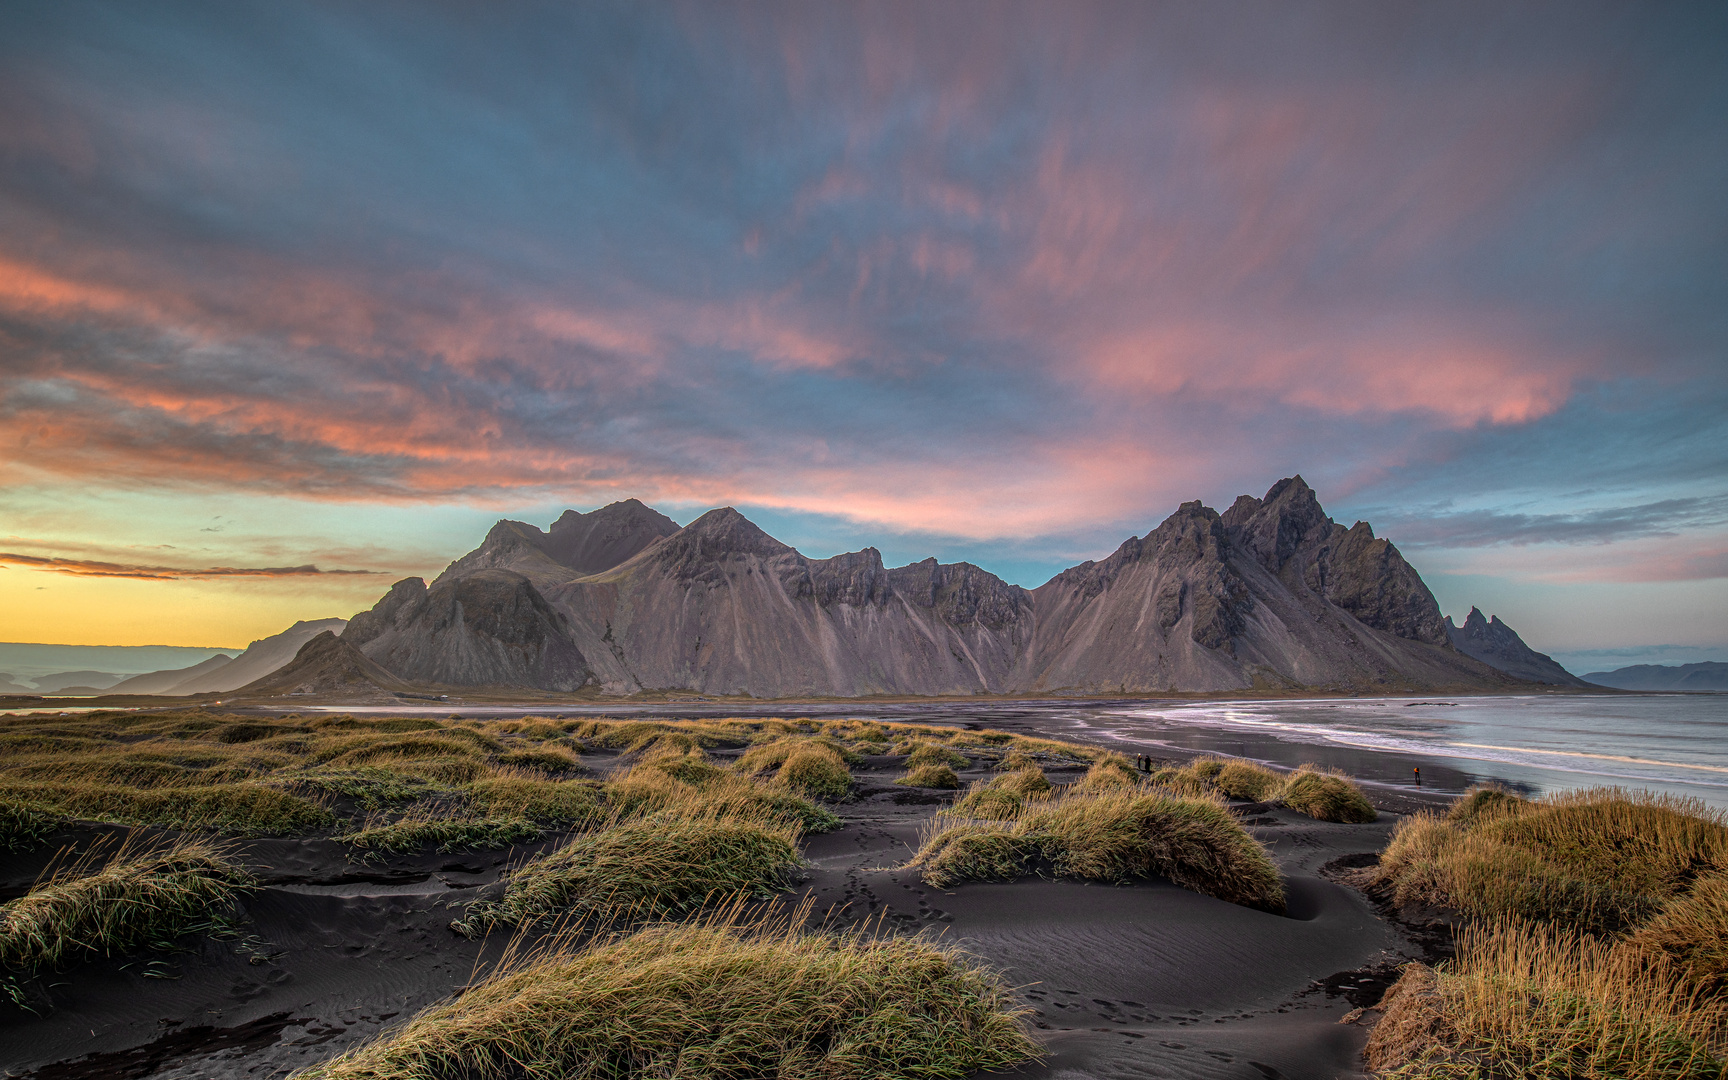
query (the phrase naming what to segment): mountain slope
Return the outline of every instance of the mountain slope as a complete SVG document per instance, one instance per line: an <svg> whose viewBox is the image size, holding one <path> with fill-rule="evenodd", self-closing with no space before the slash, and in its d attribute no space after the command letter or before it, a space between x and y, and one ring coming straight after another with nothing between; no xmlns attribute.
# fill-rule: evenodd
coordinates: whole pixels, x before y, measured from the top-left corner
<svg viewBox="0 0 1728 1080"><path fill-rule="evenodd" d="M1329 687L1356 689L1495 687L1512 681L1451 648L1437 604L1415 570L1364 522L1346 529L1328 518L1300 476L1278 482L1262 500L1242 495L1223 516L1197 502L1186 503L1146 538L1131 538L1107 559L1066 570L1033 592L1038 639L1020 688L1041 691L1111 692L1216 691L1251 688Z"/></svg>
<svg viewBox="0 0 1728 1080"><path fill-rule="evenodd" d="M421 578L400 580L372 610L354 616L341 638L399 677L421 683L451 686L513 686L573 692L591 680L588 665L580 648L572 641L566 616L551 608L527 576L506 570L484 569L454 579L443 579L428 589Z"/></svg>
<svg viewBox="0 0 1728 1080"><path fill-rule="evenodd" d="M502 569L522 574L541 587L605 571L631 558L653 542L680 530L675 522L633 498L584 514L568 509L545 533L529 523L507 520L498 521L479 548L451 564L433 584L460 578L481 569Z"/></svg>
<svg viewBox="0 0 1728 1080"><path fill-rule="evenodd" d="M283 632L253 642L229 663L182 681L158 693L177 696L204 693L223 693L242 687L284 666L293 660L303 645L312 638L326 631L340 633L347 620L332 618L297 622Z"/></svg>
<svg viewBox="0 0 1728 1080"><path fill-rule="evenodd" d="M1396 548L1361 521L1348 528L1331 520L1300 476L1278 482L1262 499L1242 495L1225 514L1188 502L1145 538L1132 537L1107 559L1074 566L1031 593L967 563L922 562L888 569L874 548L813 560L768 535L731 507L709 511L681 530L639 503L615 504L589 515L566 514L547 534L517 522L499 521L480 548L455 562L428 590L418 578L399 583L372 611L359 615L342 637L392 673L414 682L574 689L591 675L607 694L666 689L772 697L1057 692L1105 693L1304 688L1370 691L1508 688L1517 680L1455 649L1434 597ZM578 573L634 546L631 556L596 573Z"/></svg>
<svg viewBox="0 0 1728 1080"><path fill-rule="evenodd" d="M220 653L197 664L182 668L153 672L131 677L109 688L106 692L112 694L154 695L167 693L176 685L216 671L232 661L230 656Z"/></svg>
<svg viewBox="0 0 1728 1080"><path fill-rule="evenodd" d="M1529 648L1519 635L1497 617L1486 619L1478 608L1473 606L1462 627L1455 627L1449 617L1446 622L1449 639L1458 650L1496 669L1527 681L1553 685L1584 686L1590 685L1567 671L1550 657Z"/></svg>
<svg viewBox="0 0 1728 1080"><path fill-rule="evenodd" d="M290 662L255 681L234 690L233 697L276 697L292 695L316 695L322 698L336 697L353 703L395 700L393 691L407 691L414 688L376 664L331 630L326 629L305 642Z"/></svg>
<svg viewBox="0 0 1728 1080"><path fill-rule="evenodd" d="M1029 593L969 564L938 565L934 560L888 570L874 548L814 561L767 535L730 507L707 512L682 530L605 573L566 583L548 592L548 600L568 614L603 686L609 692L670 688L770 697L810 695L937 694L1005 691L1031 619Z"/></svg>

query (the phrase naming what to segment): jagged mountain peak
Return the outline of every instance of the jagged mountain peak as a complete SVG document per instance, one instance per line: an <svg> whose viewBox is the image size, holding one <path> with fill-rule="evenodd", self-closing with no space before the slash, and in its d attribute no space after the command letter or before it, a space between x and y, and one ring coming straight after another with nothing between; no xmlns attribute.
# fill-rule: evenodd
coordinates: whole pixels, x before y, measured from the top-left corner
<svg viewBox="0 0 1728 1080"><path fill-rule="evenodd" d="M1444 621L1449 640L1457 650L1494 668L1524 680L1548 684L1582 686L1587 684L1563 668L1549 656L1531 649L1513 629L1496 616L1486 617L1478 607L1473 606L1461 627L1455 625L1449 616Z"/></svg>
<svg viewBox="0 0 1728 1080"><path fill-rule="evenodd" d="M747 554L771 557L791 552L792 548L775 539L734 508L728 506L707 511L669 538L660 548L663 553L681 556L714 557L735 554Z"/></svg>

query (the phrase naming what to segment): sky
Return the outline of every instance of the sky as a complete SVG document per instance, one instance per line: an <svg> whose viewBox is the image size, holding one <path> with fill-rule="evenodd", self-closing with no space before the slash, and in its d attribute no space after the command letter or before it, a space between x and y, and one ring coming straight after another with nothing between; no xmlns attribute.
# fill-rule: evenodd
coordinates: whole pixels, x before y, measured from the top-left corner
<svg viewBox="0 0 1728 1080"><path fill-rule="evenodd" d="M680 520L729 504L814 558L876 545L888 562L967 559L1027 587L1148 531L1188 498L1218 507L1301 473L1337 521L1368 520L1418 567L1450 616L1480 605L1571 666L1728 658L1728 124L1728 9L1720 5L1262 3L520 4L13 2L0 7L0 641L237 646L294 622L364 610L399 576L434 574L504 516L533 522L635 496Z"/></svg>

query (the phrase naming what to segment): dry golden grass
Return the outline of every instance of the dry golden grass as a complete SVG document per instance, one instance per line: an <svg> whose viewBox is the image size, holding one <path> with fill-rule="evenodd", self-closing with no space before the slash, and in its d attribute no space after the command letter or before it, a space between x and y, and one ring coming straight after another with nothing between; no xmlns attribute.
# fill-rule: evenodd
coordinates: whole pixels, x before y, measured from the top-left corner
<svg viewBox="0 0 1728 1080"><path fill-rule="evenodd" d="M1031 872L1045 861L1056 875L1119 883L1137 878L1164 877L1183 887L1233 902L1277 913L1285 909L1281 879L1262 846L1214 799L1181 798L1158 792L1122 791L1071 795L1028 804L1014 821L997 824L942 815L934 822L910 865L921 870L926 881L941 888L966 880L1013 878Z"/></svg>
<svg viewBox="0 0 1728 1080"><path fill-rule="evenodd" d="M937 765L946 766L952 769L964 769L970 767L972 761L964 755L945 746L929 742L913 742L904 750L896 749L896 753L904 753L906 759L904 765L909 771L928 765Z"/></svg>
<svg viewBox="0 0 1728 1080"><path fill-rule="evenodd" d="M27 894L0 907L0 966L28 975L93 955L115 956L142 947L168 947L175 939L220 917L252 883L227 848L206 840L183 840L167 845L144 846L130 840L109 850L95 850L32 888Z"/></svg>
<svg viewBox="0 0 1728 1080"><path fill-rule="evenodd" d="M1233 759L1226 762L1213 778L1213 782L1220 791L1229 797L1259 802L1272 798L1284 787L1285 778L1272 770L1252 762L1240 759Z"/></svg>
<svg viewBox="0 0 1728 1080"><path fill-rule="evenodd" d="M954 948L918 938L808 932L803 909L778 919L745 923L734 915L690 924L652 927L577 947L575 935L550 948L514 957L453 1001L431 1008L388 1037L299 1074L307 1080L444 1080L456 1076L520 1076L713 1080L936 1080L1007 1067L1038 1056L1000 979Z"/></svg>
<svg viewBox="0 0 1728 1080"><path fill-rule="evenodd" d="M1352 780L1340 773L1320 770L1317 766L1305 764L1268 795L1289 808L1321 821L1360 824L1375 821L1378 813Z"/></svg>
<svg viewBox="0 0 1728 1080"><path fill-rule="evenodd" d="M1379 1076L1404 1080L1447 1080L1486 1077L1522 1080L1698 1080L1728 1076L1727 1009L1722 1001L1702 1001L1665 965L1576 932L1512 923L1474 925L1460 933L1456 958L1436 970L1411 964L1383 1002L1384 1015L1370 1035L1365 1058Z"/></svg>
<svg viewBox="0 0 1728 1080"><path fill-rule="evenodd" d="M1376 878L1400 904L1418 903L1455 909L1477 919L1515 917L1603 934L1631 928L1648 920L1699 876L1728 866L1728 828L1720 814L1694 801L1609 789L1590 789L1528 802L1485 798L1453 820L1420 814L1400 824L1382 855Z"/></svg>
<svg viewBox="0 0 1728 1080"><path fill-rule="evenodd" d="M457 929L472 936L498 924L520 925L547 918L579 917L611 922L621 918L654 919L687 914L707 903L739 896L767 896L784 887L802 864L797 845L799 829L783 820L721 816L695 818L663 814L615 821L507 874L502 899L472 903Z"/></svg>
<svg viewBox="0 0 1728 1080"><path fill-rule="evenodd" d="M925 764L912 769L893 781L897 785L948 790L958 789L960 785L959 779L951 767L945 764Z"/></svg>
<svg viewBox="0 0 1728 1080"><path fill-rule="evenodd" d="M1138 788L1140 784L1140 776L1126 756L1113 751L1101 754L1093 763L1077 785L1080 790L1097 792Z"/></svg>
<svg viewBox="0 0 1728 1080"><path fill-rule="evenodd" d="M1657 916L1637 930L1624 945L1634 953L1664 957L1687 985L1706 995L1719 996L1728 991L1728 872L1717 872L1701 878L1682 896L1671 901Z"/></svg>

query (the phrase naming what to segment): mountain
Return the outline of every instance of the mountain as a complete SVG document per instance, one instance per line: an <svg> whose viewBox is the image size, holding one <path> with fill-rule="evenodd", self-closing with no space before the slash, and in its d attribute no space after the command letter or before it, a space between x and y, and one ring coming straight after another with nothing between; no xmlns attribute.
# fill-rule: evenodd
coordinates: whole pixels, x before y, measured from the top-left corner
<svg viewBox="0 0 1728 1080"><path fill-rule="evenodd" d="M1276 483L1262 499L1241 495L1223 516L1196 501L1184 504L1145 538L1131 538L1108 558L1065 570L1032 593L1037 619L1036 643L1019 687L1030 690L1129 693L1318 687L1389 690L1507 685L1511 680L1452 649L1437 603L1414 569L1363 521L1346 528L1327 517L1313 492L1299 475Z"/></svg>
<svg viewBox="0 0 1728 1080"><path fill-rule="evenodd" d="M1605 672L1592 672L1583 676L1586 682L1607 687L1630 690L1677 691L1717 691L1728 690L1728 662L1701 662L1677 666L1659 665L1636 665Z"/></svg>
<svg viewBox="0 0 1728 1080"><path fill-rule="evenodd" d="M19 695L35 695L35 689L13 681L13 674L9 672L0 672L0 694Z"/></svg>
<svg viewBox="0 0 1728 1080"><path fill-rule="evenodd" d="M509 520L498 521L479 548L451 564L435 581L433 586L484 569L510 570L528 577L539 587L605 571L631 558L655 541L680 531L676 522L632 498L585 514L569 509L544 533L532 524Z"/></svg>
<svg viewBox="0 0 1728 1080"><path fill-rule="evenodd" d="M148 673L131 677L108 688L107 693L114 694L156 695L168 693L175 686L214 672L230 663L232 658L225 654L218 654L191 666Z"/></svg>
<svg viewBox="0 0 1728 1080"><path fill-rule="evenodd" d="M1001 692L1011 687L1014 664L1031 629L1030 594L970 564L939 564L931 560L889 570L874 547L815 561L772 538L732 508L714 509L609 571L550 588L545 596L567 614L603 688L609 692L675 688L760 697Z"/></svg>
<svg viewBox="0 0 1728 1080"><path fill-rule="evenodd" d="M342 633L342 639L405 680L448 686L513 686L566 691L577 690L592 680L587 660L571 638L568 617L553 609L525 575L506 570L483 569L456 578L443 577L429 589L420 577L400 580L373 609L356 615Z"/></svg>
<svg viewBox="0 0 1728 1080"><path fill-rule="evenodd" d="M42 675L34 678L36 694L55 694L71 688L85 689L94 692L113 685L126 677L121 674L91 670L77 670Z"/></svg>
<svg viewBox="0 0 1728 1080"><path fill-rule="evenodd" d="M347 620L332 618L297 622L281 633L255 641L231 661L178 683L158 693L177 696L206 693L223 693L240 688L284 666L293 660L303 645L312 638L325 631L341 632Z"/></svg>
<svg viewBox="0 0 1728 1080"><path fill-rule="evenodd" d="M926 561L888 569L874 548L813 560L771 537L732 508L712 509L682 529L632 499L586 515L567 514L547 532L501 520L477 550L456 561L428 588L418 578L400 582L371 611L357 615L342 637L400 678L422 683L575 688L578 670L610 694L667 689L772 697L1056 692L1111 693L1297 688L1373 691L1510 688L1518 680L1454 648L1446 619L1415 569L1366 523L1336 524L1300 476L1278 482L1262 499L1242 495L1223 515L1196 502L1185 504L1146 537L1132 537L1108 558L1068 569L1031 592L969 564Z"/></svg>
<svg viewBox="0 0 1728 1080"><path fill-rule="evenodd" d="M396 701L393 691L407 691L414 688L376 664L330 629L325 629L306 641L289 663L233 691L234 697L277 697L295 695L317 695L323 698L338 697L351 703Z"/></svg>
<svg viewBox="0 0 1728 1080"><path fill-rule="evenodd" d="M1547 655L1531 650L1516 633L1496 616L1491 619L1485 618L1478 608L1473 606L1462 627L1456 627L1448 616L1446 622L1448 637L1458 650L1492 667L1529 682L1570 686L1588 686L1588 682L1573 675Z"/></svg>

